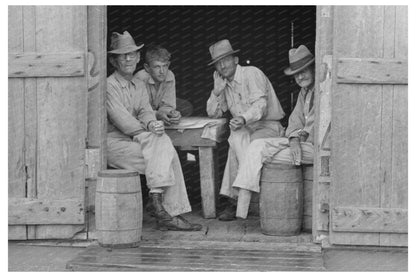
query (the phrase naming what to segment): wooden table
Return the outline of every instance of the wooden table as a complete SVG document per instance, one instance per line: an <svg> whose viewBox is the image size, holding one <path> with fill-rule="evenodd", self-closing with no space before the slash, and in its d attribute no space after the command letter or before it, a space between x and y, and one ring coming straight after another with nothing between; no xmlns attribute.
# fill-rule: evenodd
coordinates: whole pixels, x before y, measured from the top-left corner
<svg viewBox="0 0 416 277"><path fill-rule="evenodd" d="M199 156L200 178L202 209L204 218L216 218L216 207L217 191L216 187L217 165L215 157L216 155L215 150L219 142L224 141L227 137L226 119L222 118L220 119L210 119L216 123L216 140L201 138L204 128L195 128L191 129L181 126L181 122L178 126L166 126L166 133L171 139L174 146L183 151L198 150ZM203 117L184 117L182 120L188 122L206 120L209 118Z"/></svg>

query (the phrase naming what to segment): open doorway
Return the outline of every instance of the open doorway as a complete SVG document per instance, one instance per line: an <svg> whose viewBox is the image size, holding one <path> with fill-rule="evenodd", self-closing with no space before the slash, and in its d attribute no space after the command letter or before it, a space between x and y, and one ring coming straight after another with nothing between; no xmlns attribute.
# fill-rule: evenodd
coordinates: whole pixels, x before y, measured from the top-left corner
<svg viewBox="0 0 416 277"><path fill-rule="evenodd" d="M234 49L240 49L239 56L241 65L252 65L261 69L270 80L276 92L278 98L286 114L281 123L286 127L288 118L296 102L299 88L293 79L285 75L283 71L288 65L288 50L301 44L306 45L313 53L315 49L316 25L316 6L107 6L108 45L112 31L121 33L126 30L133 36L137 44L142 43L146 45L153 43L160 44L167 48L172 54L170 69L174 72L176 79L176 88L177 96L191 102L193 106L193 116L206 116L206 103L213 86L212 76L213 68L207 65L210 61L209 46L220 39L229 39ZM194 210L200 208L200 175L197 167L198 163L189 163L183 162L184 175L190 200ZM221 180L227 156L227 142L220 146L218 161L219 165L219 180ZM137 70L143 69L143 59L138 65ZM221 200L216 208L223 209Z"/></svg>

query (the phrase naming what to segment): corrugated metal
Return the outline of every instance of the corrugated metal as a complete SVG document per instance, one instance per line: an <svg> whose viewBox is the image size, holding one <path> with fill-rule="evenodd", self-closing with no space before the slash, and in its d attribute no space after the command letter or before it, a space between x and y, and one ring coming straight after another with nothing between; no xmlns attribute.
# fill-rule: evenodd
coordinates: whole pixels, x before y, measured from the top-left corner
<svg viewBox="0 0 416 277"><path fill-rule="evenodd" d="M292 107L291 98L291 93L295 93L292 101L296 101L298 89L293 79L284 75L283 71L288 65L288 51L291 47L291 34L293 22L293 40L295 48L303 43L313 52L315 47L316 7L311 6L174 6L108 6L108 30L109 34L114 31L121 32L125 30L129 31L135 39L137 43L142 42L146 44L155 43L164 45L172 54L171 69L175 73L177 85L177 96L188 100L194 105L194 115L206 115L206 102L213 86L212 75L214 68L206 65L210 60L208 48L212 43L225 38L230 40L234 49L240 49L239 56L241 65L246 65L249 60L251 65L257 66L268 76L287 115L283 121L285 126ZM183 167L189 194L195 199L191 204L199 204L199 168L193 164L188 164ZM227 144L220 147L219 164L221 170L225 165L227 150ZM142 68L143 60L138 67ZM222 177L222 169L219 176Z"/></svg>

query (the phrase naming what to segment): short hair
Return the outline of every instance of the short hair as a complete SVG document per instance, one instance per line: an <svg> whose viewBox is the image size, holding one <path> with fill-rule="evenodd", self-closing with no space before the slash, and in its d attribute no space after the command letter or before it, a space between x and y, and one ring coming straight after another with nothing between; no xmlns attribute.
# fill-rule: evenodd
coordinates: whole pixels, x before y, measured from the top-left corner
<svg viewBox="0 0 416 277"><path fill-rule="evenodd" d="M167 49L159 45L151 45L147 48L145 56L145 61L148 65L151 61L157 60L158 61L164 62L168 62L170 60L171 56Z"/></svg>

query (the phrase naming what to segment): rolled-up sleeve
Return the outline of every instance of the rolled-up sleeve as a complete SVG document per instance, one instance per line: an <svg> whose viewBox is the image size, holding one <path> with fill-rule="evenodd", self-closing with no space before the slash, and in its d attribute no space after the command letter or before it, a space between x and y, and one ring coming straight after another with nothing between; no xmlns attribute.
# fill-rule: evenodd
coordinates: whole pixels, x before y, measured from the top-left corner
<svg viewBox="0 0 416 277"><path fill-rule="evenodd" d="M207 101L207 112L208 116L214 118L218 118L222 116L228 109L228 108L225 97L224 92L223 92L218 96L216 96L212 91L211 94L208 100Z"/></svg>
<svg viewBox="0 0 416 277"><path fill-rule="evenodd" d="M265 113L267 109L267 80L264 74L258 69L253 67L253 70L247 76L248 80L249 98L248 98L250 106L249 109L242 114L247 124L258 121L262 118Z"/></svg>

